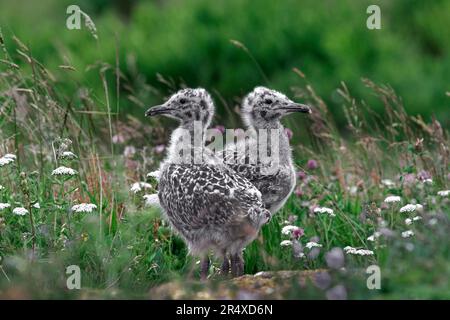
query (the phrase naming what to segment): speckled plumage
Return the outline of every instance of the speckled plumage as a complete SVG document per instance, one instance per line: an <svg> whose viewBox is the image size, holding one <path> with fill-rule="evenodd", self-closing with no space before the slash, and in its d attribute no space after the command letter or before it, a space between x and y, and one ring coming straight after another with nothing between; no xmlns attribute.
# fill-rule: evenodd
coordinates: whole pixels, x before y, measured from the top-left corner
<svg viewBox="0 0 450 320"><path fill-rule="evenodd" d="M208 93L203 89L185 89L172 96L165 104L149 109L147 115L165 114L180 121L180 127L173 132L167 158L162 163L159 170L159 188L158 195L160 204L172 227L187 243L192 254L199 255L205 255L210 249L225 258L224 266L228 262L227 254L240 260L242 249L257 236L260 227L270 219L270 212L263 207L260 191L246 179L236 174L204 146L205 134L203 134L200 146L194 145L192 141L190 146L184 146L184 150L188 147L189 152L203 154L203 161L199 164L174 162L179 151L177 148L183 140L183 130L188 130L193 137L194 121L201 121L203 132L208 127L214 112L214 106Z"/></svg>
<svg viewBox="0 0 450 320"><path fill-rule="evenodd" d="M283 126L280 121L282 117L292 112L310 112L309 107L295 103L288 98L282 93L262 87L257 87L244 98L241 114L243 121L250 130L250 135L248 139L240 141L237 143L250 145L258 143L259 129L268 130L274 129L278 138L279 148L278 161L276 165L277 170L266 170L272 164L262 163L259 158L256 162L250 160L248 154L237 153L235 148L229 145L222 151L225 163L238 174L247 179L262 193L262 199L265 207L273 214L279 210L284 204L294 189L296 182L296 173L292 157L292 153L287 134ZM266 136L269 138L269 147L271 142L270 133ZM237 147L237 150L246 149Z"/></svg>

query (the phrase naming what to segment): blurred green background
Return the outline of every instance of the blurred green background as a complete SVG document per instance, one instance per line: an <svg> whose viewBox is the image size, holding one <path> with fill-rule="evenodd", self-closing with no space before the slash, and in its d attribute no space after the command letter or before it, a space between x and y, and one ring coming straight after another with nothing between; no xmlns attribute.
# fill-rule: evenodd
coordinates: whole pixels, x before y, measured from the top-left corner
<svg viewBox="0 0 450 320"><path fill-rule="evenodd" d="M0 0L0 25L9 48L17 48L11 37L15 35L30 48L35 58L55 73L63 91L84 85L103 97L102 85L97 72L87 67L100 61L115 65L117 56L124 79L120 88L120 111L140 115L145 106L161 100L160 93L166 94L171 86L158 80L158 72L175 87L183 83L191 87L202 86L213 92L217 91L230 104L257 85L266 85L290 94L292 87L305 82L291 69L298 68L306 75L306 79L328 103L338 123L343 124L342 100L335 91L344 80L353 96L363 99L380 113L383 107L372 98L361 82L362 76L392 86L402 98L408 112L429 118L435 115L447 128L450 124L449 108L450 104L450 0L423 1L407 0L383 1L316 0L256 1L232 0L155 0L151 1L137 0L68 0L12 1ZM82 30L67 30L66 25L66 9L69 4L76 4L91 17L97 27L98 41L83 24ZM370 30L366 28L367 8L371 4L378 4L381 8L382 30ZM61 64L74 66L77 83L65 83L63 70L57 69ZM251 54L231 43L233 38L246 46ZM14 58L19 62L20 54L10 49ZM108 79L114 89L114 78L111 74Z"/></svg>

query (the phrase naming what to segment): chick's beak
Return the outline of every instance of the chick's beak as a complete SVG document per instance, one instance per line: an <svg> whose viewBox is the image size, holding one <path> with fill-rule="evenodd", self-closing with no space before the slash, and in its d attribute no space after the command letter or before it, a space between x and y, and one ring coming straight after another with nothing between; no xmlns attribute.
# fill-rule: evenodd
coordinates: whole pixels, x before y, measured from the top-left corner
<svg viewBox="0 0 450 320"><path fill-rule="evenodd" d="M169 114L173 109L166 106L165 104L161 105L154 106L150 108L145 112L145 116L148 117L158 115L162 115Z"/></svg>
<svg viewBox="0 0 450 320"><path fill-rule="evenodd" d="M281 107L281 109L290 112L297 112L306 113L310 113L312 112L310 107L306 105L298 103L291 103L289 104Z"/></svg>

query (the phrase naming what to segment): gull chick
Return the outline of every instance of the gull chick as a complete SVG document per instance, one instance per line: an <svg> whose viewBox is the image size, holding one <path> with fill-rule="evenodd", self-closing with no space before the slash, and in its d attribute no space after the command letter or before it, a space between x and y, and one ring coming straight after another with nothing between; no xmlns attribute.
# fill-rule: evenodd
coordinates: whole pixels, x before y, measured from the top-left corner
<svg viewBox="0 0 450 320"><path fill-rule="evenodd" d="M171 226L187 243L190 253L201 257L201 278L206 279L209 268L209 250L225 259L221 270L226 273L229 267L227 256L231 256L231 272L236 276L243 274L242 250L249 243L255 239L262 225L270 219L270 212L264 208L261 199L261 192L246 179L236 174L219 160L205 147L206 131L214 114L214 105L210 96L205 89L185 89L176 93L164 104L150 108L146 113L147 116L163 115L175 119L179 122L179 127L173 131L167 156L159 167L159 187L158 194L159 202ZM185 155L191 155L190 161L180 160L180 147ZM195 161L197 155L201 155L203 161ZM199 142L195 140L200 136Z"/></svg>

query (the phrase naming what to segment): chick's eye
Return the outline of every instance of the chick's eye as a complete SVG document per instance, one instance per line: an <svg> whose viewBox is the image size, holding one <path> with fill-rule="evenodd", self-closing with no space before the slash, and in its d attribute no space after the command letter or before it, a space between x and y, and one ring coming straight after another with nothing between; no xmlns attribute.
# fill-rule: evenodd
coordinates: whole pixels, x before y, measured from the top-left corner
<svg viewBox="0 0 450 320"><path fill-rule="evenodd" d="M179 100L180 105L181 104L185 104L187 102L186 99L182 98Z"/></svg>
<svg viewBox="0 0 450 320"><path fill-rule="evenodd" d="M265 104L269 104L269 105L273 103L272 99L265 99L264 103L265 101Z"/></svg>

